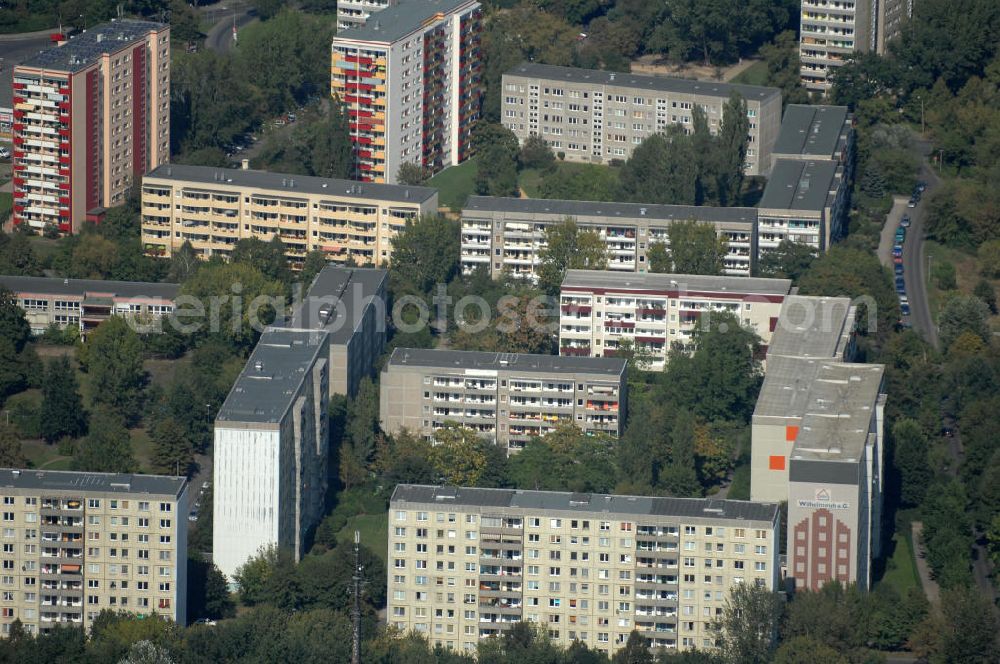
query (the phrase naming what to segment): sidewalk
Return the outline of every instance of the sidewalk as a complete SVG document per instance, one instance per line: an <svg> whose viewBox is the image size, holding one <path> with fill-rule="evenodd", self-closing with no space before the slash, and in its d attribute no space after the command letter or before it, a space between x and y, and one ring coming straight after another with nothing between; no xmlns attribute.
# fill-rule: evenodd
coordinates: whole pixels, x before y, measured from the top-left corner
<svg viewBox="0 0 1000 664"><path fill-rule="evenodd" d="M907 209L908 197L904 196L893 196L893 205L886 218L886 221L882 229L877 254L881 264L887 266L891 266L892 262L891 252L894 242L895 230L898 228L900 220Z"/></svg>
<svg viewBox="0 0 1000 664"><path fill-rule="evenodd" d="M915 521L911 523L911 534L915 560L918 573L925 593L930 603L935 607L939 607L940 593L940 588L938 584L932 577L925 557L923 544L921 539L923 522Z"/></svg>

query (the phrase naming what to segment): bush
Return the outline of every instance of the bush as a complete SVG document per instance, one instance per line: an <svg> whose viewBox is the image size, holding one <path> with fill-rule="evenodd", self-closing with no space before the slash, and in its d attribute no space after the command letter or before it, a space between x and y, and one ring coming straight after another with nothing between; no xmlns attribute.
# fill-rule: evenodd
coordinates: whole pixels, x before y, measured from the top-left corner
<svg viewBox="0 0 1000 664"><path fill-rule="evenodd" d="M933 276L936 282L937 286L940 290L954 290L957 286L955 266L951 263L942 261L934 265Z"/></svg>
<svg viewBox="0 0 1000 664"><path fill-rule="evenodd" d="M41 438L41 407L33 401L15 395L8 400L7 407L10 413L10 422L15 428L20 438L25 439L34 439Z"/></svg>
<svg viewBox="0 0 1000 664"><path fill-rule="evenodd" d="M989 240L982 243L979 247L977 253L980 264L981 273L986 277L995 278L1000 277L1000 240Z"/></svg>

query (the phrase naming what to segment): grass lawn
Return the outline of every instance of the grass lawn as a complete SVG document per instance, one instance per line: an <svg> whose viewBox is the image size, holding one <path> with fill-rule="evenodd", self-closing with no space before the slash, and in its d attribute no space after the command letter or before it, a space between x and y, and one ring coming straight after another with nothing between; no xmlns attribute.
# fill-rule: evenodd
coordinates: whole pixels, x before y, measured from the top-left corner
<svg viewBox="0 0 1000 664"><path fill-rule="evenodd" d="M448 207L457 212L461 210L469 196L474 193L474 187L476 171L476 159L473 158L459 165L449 167L435 175L427 182L427 186L434 187L439 190L439 205Z"/></svg>
<svg viewBox="0 0 1000 664"><path fill-rule="evenodd" d="M940 309L949 296L956 293L970 294L981 279L979 261L975 254L952 248L931 240L925 240L925 273L928 285L928 298L932 319L937 320ZM933 275L934 267L944 261L955 266L957 291L942 291L937 286L937 282ZM992 316L990 323L994 331L1000 329L1000 318ZM1000 286L1000 280L989 280L995 290ZM926 262L930 263L931 270L926 270Z"/></svg>
<svg viewBox="0 0 1000 664"><path fill-rule="evenodd" d="M901 519L899 528L892 538L893 555L887 562L885 572L876 585L886 584L898 592L900 596L905 597L910 588L921 589L921 584L916 568L910 533L910 521Z"/></svg>
<svg viewBox="0 0 1000 664"><path fill-rule="evenodd" d="M749 463L736 467L733 473L733 479L726 497L735 500L750 500L750 487L751 469Z"/></svg>
<svg viewBox="0 0 1000 664"><path fill-rule="evenodd" d="M540 187L544 177L543 171L536 169L524 169L519 174L519 186L524 192L527 197L532 198L540 198Z"/></svg>
<svg viewBox="0 0 1000 664"><path fill-rule="evenodd" d="M13 200L12 193L0 192L0 219L6 219L12 209L12 202Z"/></svg>
<svg viewBox="0 0 1000 664"><path fill-rule="evenodd" d="M732 83L763 86L767 84L768 71L766 62L762 61L757 61L731 80Z"/></svg>
<svg viewBox="0 0 1000 664"><path fill-rule="evenodd" d="M345 526L337 535L338 541L353 542L353 535L355 530L359 531L361 543L374 552L385 562L387 558L388 537L387 533L388 515L387 511L376 514L364 514L351 517Z"/></svg>
<svg viewBox="0 0 1000 664"><path fill-rule="evenodd" d="M49 445L42 440L27 440L22 442L22 451L32 467L40 469L53 470L68 470L71 462L71 457L60 455L57 444Z"/></svg>

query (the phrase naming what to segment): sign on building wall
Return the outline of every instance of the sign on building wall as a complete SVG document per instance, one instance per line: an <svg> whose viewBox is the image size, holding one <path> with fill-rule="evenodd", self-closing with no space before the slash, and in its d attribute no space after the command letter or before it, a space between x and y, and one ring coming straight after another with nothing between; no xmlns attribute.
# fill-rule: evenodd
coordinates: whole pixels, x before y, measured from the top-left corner
<svg viewBox="0 0 1000 664"><path fill-rule="evenodd" d="M850 509L850 503L833 500L832 492L826 488L815 489L814 499L798 499L797 504L799 508L808 509L819 509L842 510Z"/></svg>

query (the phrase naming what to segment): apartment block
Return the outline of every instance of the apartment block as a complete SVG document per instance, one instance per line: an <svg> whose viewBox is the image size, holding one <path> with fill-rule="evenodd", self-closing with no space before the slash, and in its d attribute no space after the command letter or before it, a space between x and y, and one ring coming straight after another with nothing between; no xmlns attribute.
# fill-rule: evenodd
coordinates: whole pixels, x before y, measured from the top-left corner
<svg viewBox="0 0 1000 664"><path fill-rule="evenodd" d="M710 624L720 616L731 588L744 582L778 590L780 513L778 504L712 499L690 499L456 487L397 485L390 501L388 532L388 625L425 636L431 644L461 651L474 651L478 641L500 635L519 622L537 623L557 646L567 647L577 640L608 655L622 648L635 629L654 647L674 650L713 649L717 640Z"/></svg>
<svg viewBox="0 0 1000 664"><path fill-rule="evenodd" d="M772 155L772 159L831 160L848 166L853 164L855 151L856 135L853 116L845 106L789 104L785 109L779 133Z"/></svg>
<svg viewBox="0 0 1000 664"><path fill-rule="evenodd" d="M178 284L70 279L0 275L0 286L12 291L20 307L24 310L33 334L42 334L52 325L62 328L77 327L82 336L113 315L136 318L138 323L156 324L156 319L173 313L179 288Z"/></svg>
<svg viewBox="0 0 1000 664"><path fill-rule="evenodd" d="M104 208L123 204L127 190L148 171L169 161L170 72L169 25L147 21L117 20L94 27L15 66L13 74L13 223L41 230L54 227L63 232L77 232L87 217L99 218Z"/></svg>
<svg viewBox="0 0 1000 664"><path fill-rule="evenodd" d="M143 616L158 615L185 625L186 621L187 573L188 482L185 477L79 472L1 469L0 477L3 511L0 589L0 634L8 635L15 620L30 634L46 633L59 626L79 627L89 631L101 610L125 611Z"/></svg>
<svg viewBox="0 0 1000 664"><path fill-rule="evenodd" d="M297 306L288 323L290 328L324 330L329 335L329 389L331 394L343 394L353 398L363 377L373 376L375 363L384 349L386 340L386 314L388 271L377 269L344 268L330 265L326 267L317 275L301 303Z"/></svg>
<svg viewBox="0 0 1000 664"><path fill-rule="evenodd" d="M323 515L328 459L328 408L329 398L328 334L324 331L270 327L265 330L216 417L214 435L213 561L231 581L236 570L263 547L276 546L289 552L298 561L306 551L310 534Z"/></svg>
<svg viewBox="0 0 1000 664"><path fill-rule="evenodd" d="M704 325L713 312L727 312L737 317L743 325L760 335L763 345L769 344L783 303L791 288L791 280L671 274L620 274L602 271L568 270L561 288L559 328L560 354L568 356L614 357L623 341L628 341L650 358L648 370L663 370L670 350L674 343L690 344L696 331Z"/></svg>
<svg viewBox="0 0 1000 664"><path fill-rule="evenodd" d="M831 76L835 70L853 57L855 53L871 53L884 54L889 42L898 37L905 22L912 14L913 0L801 0L800 58L802 83L809 91L824 94L832 87Z"/></svg>
<svg viewBox="0 0 1000 664"><path fill-rule="evenodd" d="M845 178L845 167L836 161L824 160L779 159L775 162L758 206L758 228L757 247L761 255L775 248L784 240L805 244L821 253L829 249L833 241L843 237L847 229L850 201L850 184Z"/></svg>
<svg viewBox="0 0 1000 664"><path fill-rule="evenodd" d="M552 432L560 423L572 423L589 435L603 434L617 437L623 434L627 404L626 360L621 359L398 348L393 352L382 372L380 384L380 418L382 429L391 434L405 429L428 437L449 422L457 423L495 441L510 453L521 449L531 439Z"/></svg>
<svg viewBox="0 0 1000 664"><path fill-rule="evenodd" d="M292 268L300 267L308 251L322 251L330 262L344 262L352 258L356 264L383 265L391 255L391 240L412 219L437 212L438 192L431 188L358 183L353 181L274 173L247 169L245 161L243 169L233 169L180 165L163 165L143 178L141 230L143 246L147 254L168 257L185 242L190 242L199 256L206 259L216 255L227 257L240 239L255 237L265 241L280 236Z"/></svg>
<svg viewBox="0 0 1000 664"><path fill-rule="evenodd" d="M651 135L665 131L668 126L677 125L692 131L692 109L697 106L705 111L710 130L715 133L721 128L724 107L734 92L745 100L750 127L745 171L746 175L765 175L770 166L772 149L779 132L782 109L780 89L774 88L555 66L536 63L524 63L503 75L502 121L522 142L532 135L541 136L555 152L564 154L567 161L602 163L628 159L637 145Z"/></svg>
<svg viewBox="0 0 1000 664"><path fill-rule="evenodd" d="M434 172L466 160L471 154L471 131L477 120L483 92L481 51L482 11L478 0L421 0L401 3L381 11L363 25L340 31L331 44L331 94L344 105L350 122L358 180L394 183L401 164L412 163Z"/></svg>
<svg viewBox="0 0 1000 664"><path fill-rule="evenodd" d="M351 28L365 25L370 16L387 8L398 4L397 0L338 0L337 5L337 30L341 31Z"/></svg>
<svg viewBox="0 0 1000 664"><path fill-rule="evenodd" d="M669 245L668 230L671 224L681 221L695 221L714 226L717 236L727 242L728 251L724 259L724 269L729 275L750 276L756 264L757 209L751 208L721 208L711 207L470 196L462 212L462 273L469 274L481 267L486 267L495 279L505 273L535 279L541 250L547 246L545 232L548 227L572 218L582 229L598 233L607 245L607 270L619 272L645 272L648 268L647 256L649 248L656 243Z"/></svg>
<svg viewBox="0 0 1000 664"><path fill-rule="evenodd" d="M752 421L751 500L788 501L787 576L799 588L817 589L831 579L870 588L872 560L880 554L882 515L885 387L883 365L853 363L856 307L846 298L795 297L788 299L768 354L766 375Z"/></svg>

